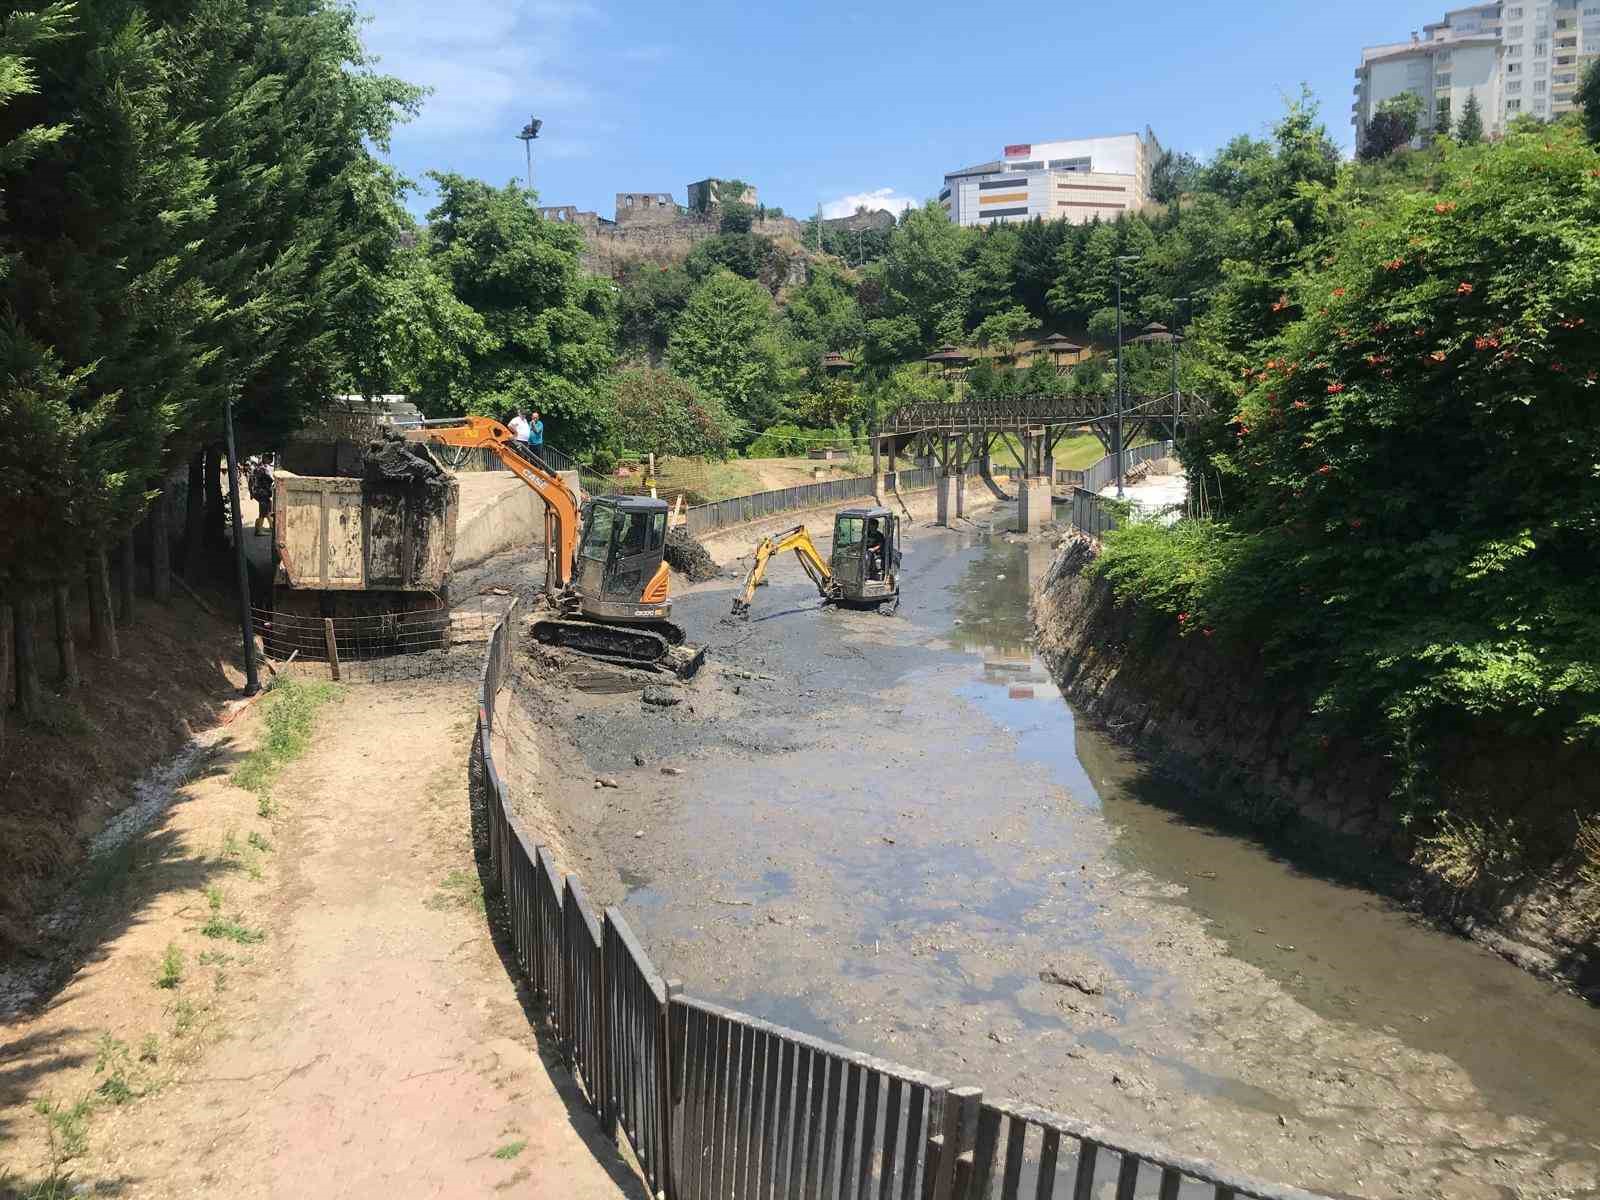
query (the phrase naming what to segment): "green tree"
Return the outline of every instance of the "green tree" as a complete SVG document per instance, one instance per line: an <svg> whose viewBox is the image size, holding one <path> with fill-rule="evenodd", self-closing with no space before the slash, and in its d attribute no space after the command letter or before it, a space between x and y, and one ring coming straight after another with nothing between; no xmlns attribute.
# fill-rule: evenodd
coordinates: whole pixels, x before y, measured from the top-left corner
<svg viewBox="0 0 1600 1200"><path fill-rule="evenodd" d="M942 208L932 202L920 209L910 210L891 236L887 255L868 269L872 300L867 304L867 343L870 356L877 362L901 360L931 350L944 341L960 338L969 306L967 277L962 269L963 230L954 225Z"/></svg>
<svg viewBox="0 0 1600 1200"><path fill-rule="evenodd" d="M575 452L596 444L605 431L603 382L613 363L614 320L611 284L583 274L579 262L581 236L568 225L539 217L532 194L514 183L500 188L452 174L435 173L439 204L429 213L430 228L425 244L433 269L449 282L454 296L480 318L488 340L464 348L468 366L455 388L419 391L418 402L432 415L474 412L503 417L512 409L538 409L547 418L549 440Z"/></svg>
<svg viewBox="0 0 1600 1200"><path fill-rule="evenodd" d="M759 431L778 422L783 415L785 386L784 356L770 296L757 284L724 270L714 274L697 288L672 334L667 353L668 364L676 374L693 383L705 397L723 406L741 425L736 440L740 445Z"/></svg>
<svg viewBox="0 0 1600 1200"><path fill-rule="evenodd" d="M968 237L963 258L963 269L967 277L971 303L968 325L975 328L992 315L1014 308L1018 257L1021 246L1021 228L1012 225L992 224Z"/></svg>
<svg viewBox="0 0 1600 1200"><path fill-rule="evenodd" d="M1455 127L1455 140L1462 145L1470 146L1481 143L1484 137L1484 128L1479 104L1474 90L1470 90L1461 115Z"/></svg>
<svg viewBox="0 0 1600 1200"><path fill-rule="evenodd" d="M1038 322L1028 310L1017 304L988 316L977 328L976 335L980 345L994 348L1004 355L1011 354L1017 343L1030 332L1038 329Z"/></svg>
<svg viewBox="0 0 1600 1200"><path fill-rule="evenodd" d="M1582 120L1587 137L1592 143L1600 144L1600 68L1600 64L1592 63L1584 71L1580 85L1574 97L1574 101L1582 115Z"/></svg>
<svg viewBox="0 0 1600 1200"><path fill-rule="evenodd" d="M656 454L658 459L673 457L721 457L727 453L735 425L722 405L702 395L692 383L664 370L645 367L621 370L614 380L611 399L612 436L620 449Z"/></svg>
<svg viewBox="0 0 1600 1200"><path fill-rule="evenodd" d="M1423 108L1422 98L1416 92L1404 91L1379 103L1359 146L1359 157L1368 161L1385 158L1410 144L1417 134Z"/></svg>
<svg viewBox="0 0 1600 1200"><path fill-rule="evenodd" d="M624 353L642 355L657 363L664 356L673 324L686 306L694 289L695 281L683 266L638 263L631 265L621 280L617 306L619 344Z"/></svg>
<svg viewBox="0 0 1600 1200"><path fill-rule="evenodd" d="M1182 195L1193 190L1201 176L1202 168L1198 159L1191 153L1164 149L1152 166L1151 196L1159 203L1171 205L1176 203Z"/></svg>
<svg viewBox="0 0 1600 1200"><path fill-rule="evenodd" d="M1395 755L1416 795L1448 764L1448 747L1526 738L1550 748L1600 745L1600 601L1589 580L1600 548L1600 426L1591 415L1600 373L1600 299L1590 264L1600 260L1600 155L1571 128L1510 134L1502 144L1449 151L1426 186L1406 184L1383 194L1329 236L1287 289L1292 320L1248 362L1248 379L1219 436L1195 438L1184 449L1191 466L1227 470L1225 519L1169 541L1141 532L1108 555L1107 573L1226 635L1262 647L1289 690L1303 689L1321 714Z"/></svg>

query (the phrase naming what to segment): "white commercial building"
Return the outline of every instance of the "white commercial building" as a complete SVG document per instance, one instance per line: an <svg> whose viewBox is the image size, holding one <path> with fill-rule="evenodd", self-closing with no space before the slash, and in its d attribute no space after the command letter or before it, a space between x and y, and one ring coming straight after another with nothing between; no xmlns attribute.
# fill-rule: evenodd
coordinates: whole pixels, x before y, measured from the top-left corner
<svg viewBox="0 0 1600 1200"><path fill-rule="evenodd" d="M965 226L1026 221L1035 218L1086 223L1094 219L1113 220L1124 213L1136 211L1151 201L1151 173L1162 148L1148 127L1144 133L1005 146L1002 158L947 174L938 200L955 223Z"/></svg>
<svg viewBox="0 0 1600 1200"><path fill-rule="evenodd" d="M1522 113L1546 120L1572 110L1574 94L1584 68L1600 54L1600 0L1524 0L1520 3L1497 2L1448 11L1442 20L1413 33L1409 41L1365 48L1356 75L1352 113L1358 145L1380 103L1400 93L1411 91L1423 100L1421 131L1428 132L1458 121L1470 95L1476 97L1487 135L1499 136L1509 121Z"/></svg>

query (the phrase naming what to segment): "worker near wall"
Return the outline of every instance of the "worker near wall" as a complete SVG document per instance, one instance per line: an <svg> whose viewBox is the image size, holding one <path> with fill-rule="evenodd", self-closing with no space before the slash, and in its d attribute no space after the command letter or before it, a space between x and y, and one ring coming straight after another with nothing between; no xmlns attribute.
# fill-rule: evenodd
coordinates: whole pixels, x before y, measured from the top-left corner
<svg viewBox="0 0 1600 1200"><path fill-rule="evenodd" d="M522 412L518 409L506 423L516 440L525 443L529 442L531 434L531 428L529 422Z"/></svg>
<svg viewBox="0 0 1600 1200"><path fill-rule="evenodd" d="M270 523L273 515L274 475L269 454L253 459L248 478L248 488L250 496L259 505L254 531L257 536L270 532Z"/></svg>

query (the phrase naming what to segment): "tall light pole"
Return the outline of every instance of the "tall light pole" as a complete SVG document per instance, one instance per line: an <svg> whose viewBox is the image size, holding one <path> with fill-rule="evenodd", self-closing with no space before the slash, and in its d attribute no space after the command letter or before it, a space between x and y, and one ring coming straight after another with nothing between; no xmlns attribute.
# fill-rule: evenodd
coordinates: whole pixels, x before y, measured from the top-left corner
<svg viewBox="0 0 1600 1200"><path fill-rule="evenodd" d="M1125 385L1122 310L1122 269L1124 264L1139 261L1137 256L1126 255L1115 258L1117 375L1116 382L1114 439L1115 475L1118 499L1124 498L1123 410L1125 405Z"/></svg>
<svg viewBox="0 0 1600 1200"><path fill-rule="evenodd" d="M542 121L530 115L530 120L517 136L525 145L527 160L527 172L528 190L533 192L532 147L532 142L538 138L542 125Z"/></svg>

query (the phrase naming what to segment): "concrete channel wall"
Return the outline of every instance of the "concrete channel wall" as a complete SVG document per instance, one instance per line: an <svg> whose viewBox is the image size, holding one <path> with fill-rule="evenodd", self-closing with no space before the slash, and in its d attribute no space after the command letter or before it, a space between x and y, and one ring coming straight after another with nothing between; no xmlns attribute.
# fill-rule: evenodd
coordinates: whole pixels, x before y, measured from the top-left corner
<svg viewBox="0 0 1600 1200"><path fill-rule="evenodd" d="M495 719L498 699L511 671L515 604L491 634L481 676L478 720L469 763L470 803L488 903L494 907L513 969L530 990L538 1033L556 1041L606 1136L624 1135L653 1194L663 1200L751 1200L774 1195L849 1196L894 1195L949 1200L1019 1200L1100 1194L1310 1200L1310 1193L1267 1185L1149 1144L1013 1101L986 1101L983 1093L685 995L656 969L617 907L596 913L577 878L562 875L547 848L537 843L516 815L496 761Z"/></svg>

